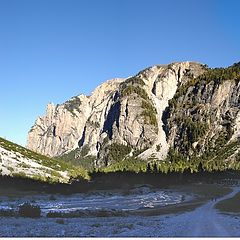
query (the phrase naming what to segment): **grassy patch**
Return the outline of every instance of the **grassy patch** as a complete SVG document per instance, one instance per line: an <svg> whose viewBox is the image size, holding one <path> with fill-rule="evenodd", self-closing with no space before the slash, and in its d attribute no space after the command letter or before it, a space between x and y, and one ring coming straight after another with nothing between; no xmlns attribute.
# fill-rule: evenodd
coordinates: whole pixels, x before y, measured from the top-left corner
<svg viewBox="0 0 240 240"><path fill-rule="evenodd" d="M223 187L222 185L212 184L192 184L194 185L184 186L183 190L186 191L188 191L194 194L196 194L205 197L210 198L215 197L219 197L224 196L228 194L232 191L231 188L227 187Z"/></svg>
<svg viewBox="0 0 240 240"><path fill-rule="evenodd" d="M141 106L143 110L142 114L140 115L144 117L144 120L145 124L149 124L154 126L156 127L158 126L157 119L156 114L157 116L157 112L155 108L149 99L148 101L144 100L143 100L142 102L142 106Z"/></svg>
<svg viewBox="0 0 240 240"><path fill-rule="evenodd" d="M134 77L129 78L122 83L121 82L121 86L120 84L121 88L125 88L130 85L136 85L143 86L145 85L144 81L140 78L136 76Z"/></svg>
<svg viewBox="0 0 240 240"><path fill-rule="evenodd" d="M89 151L89 147L87 146L82 146L84 147L80 150L81 149L77 149L70 151L70 152L59 157L57 158L64 162L87 170L90 171L94 169L94 161L96 158L96 157L91 155L87 155Z"/></svg>
<svg viewBox="0 0 240 240"><path fill-rule="evenodd" d="M76 116L75 110L79 112L80 112L79 108L81 104L81 99L80 101L79 97L76 96L76 97L71 98L71 99L64 103L64 107L74 116Z"/></svg>
<svg viewBox="0 0 240 240"><path fill-rule="evenodd" d="M216 204L215 207L216 208L221 211L224 212L240 213L240 193L237 193L235 196L229 199L224 200Z"/></svg>
<svg viewBox="0 0 240 240"><path fill-rule="evenodd" d="M68 172L69 177L81 177L85 179L89 179L88 173L87 172L83 167L79 166L74 166L70 163L65 162L58 159L48 157L37 153L9 141L2 138L0 138L0 146L1 146L5 149L12 152L21 154L23 156L29 159L31 159L40 164L46 167L51 168L49 173L52 175L52 182L58 182L61 177L61 175L57 172L60 171L64 172L64 171ZM39 176L33 176L32 178L42 181L51 181L51 179L45 177ZM20 173L15 173L15 176L22 177L27 177L25 173L23 172L18 172ZM28 167L26 166L24 165L24 167Z"/></svg>
<svg viewBox="0 0 240 240"><path fill-rule="evenodd" d="M147 93L144 89L139 86L130 85L128 86L124 87L126 88L121 89L121 93L122 97L127 96L128 96L135 93L136 94L142 98L143 99L148 100L149 98Z"/></svg>
<svg viewBox="0 0 240 240"><path fill-rule="evenodd" d="M147 92L146 91L143 87L145 84L143 80L141 78L137 77L133 77L133 78L128 79L120 85L120 92L122 97L128 96L134 94L135 94L142 99L142 106L141 106L143 110L141 114L144 118L144 123L152 125L156 127L156 133L157 131L157 121L156 114L157 114L156 110L148 96Z"/></svg>
<svg viewBox="0 0 240 240"><path fill-rule="evenodd" d="M125 171L136 172L137 173L143 171L144 173L147 169L147 164L145 161L135 158L128 158L121 161L119 161L110 165L110 166L100 169L100 171L107 172L105 173L110 172Z"/></svg>
<svg viewBox="0 0 240 240"><path fill-rule="evenodd" d="M0 138L0 145L5 149L12 152L19 153L25 157L31 159L35 160L37 162L42 165L53 169L59 171L65 171L67 168L69 166L63 163L58 160L51 158L45 156L32 151L21 146L11 142L2 138Z"/></svg>

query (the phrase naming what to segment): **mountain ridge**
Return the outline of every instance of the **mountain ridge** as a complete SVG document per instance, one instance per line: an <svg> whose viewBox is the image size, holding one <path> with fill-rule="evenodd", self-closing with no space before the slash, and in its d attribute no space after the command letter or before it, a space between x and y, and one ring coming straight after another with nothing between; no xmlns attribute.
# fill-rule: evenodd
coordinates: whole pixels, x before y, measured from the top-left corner
<svg viewBox="0 0 240 240"><path fill-rule="evenodd" d="M52 156L61 156L75 151L75 158L83 162L89 161L93 167L105 167L129 157L136 157L143 160L164 160L170 156L174 148L175 153L188 159L192 157L199 157L210 151L207 142L212 142L213 149L220 137L224 138L226 134L230 134L232 139L224 142L222 147L234 141L238 141L240 136L239 89L239 63L226 68L209 69L206 65L195 62L179 62L166 65L154 65L143 70L134 76L124 79L117 78L106 82L97 87L91 96L79 95L59 105L48 104L45 116L38 118L29 133L27 147L42 154ZM222 125L224 118L230 114L233 120L229 126L227 122ZM117 148L124 152L123 156L118 152ZM211 119L212 114L216 114L215 118Z"/></svg>

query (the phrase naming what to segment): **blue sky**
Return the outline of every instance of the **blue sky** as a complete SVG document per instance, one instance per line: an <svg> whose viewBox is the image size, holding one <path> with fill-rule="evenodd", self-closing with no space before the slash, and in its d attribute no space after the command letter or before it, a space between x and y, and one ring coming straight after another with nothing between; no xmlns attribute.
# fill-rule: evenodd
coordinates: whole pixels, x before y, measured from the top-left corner
<svg viewBox="0 0 240 240"><path fill-rule="evenodd" d="M89 94L98 85L104 81L116 77L126 77L134 74L146 67L153 65L187 60L203 62L211 67L224 66L240 61L240 27L240 0L170 0L67 0L0 0L0 136L24 145L26 141L27 133L37 117L44 114L47 102L61 103L73 96L82 93Z"/></svg>

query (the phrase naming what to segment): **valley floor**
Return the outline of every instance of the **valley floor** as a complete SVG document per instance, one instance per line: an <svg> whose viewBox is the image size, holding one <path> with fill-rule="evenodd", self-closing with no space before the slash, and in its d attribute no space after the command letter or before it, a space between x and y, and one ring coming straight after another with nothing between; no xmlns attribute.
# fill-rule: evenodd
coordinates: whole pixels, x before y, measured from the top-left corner
<svg viewBox="0 0 240 240"><path fill-rule="evenodd" d="M108 237L112 236L116 237L120 236L151 237L160 237L167 236L176 237L181 236L185 237L192 236L196 236L200 237L205 236L211 237L236 236L240 237L240 224L239 226L240 215L234 214L224 214L219 212L215 207L216 204L225 200L233 197L240 192L240 187L235 186L228 193L221 197L217 195L194 209L188 209L188 211L171 213L169 214L162 214L154 216L141 215L118 217L102 217L68 218L62 218L61 220L57 218L50 218L42 217L38 219L22 218L0 218L0 237L14 236L18 237L25 236L31 237L35 236L62 237L66 236L73 237L89 237L93 236L102 237ZM201 203L202 199L198 202Z"/></svg>

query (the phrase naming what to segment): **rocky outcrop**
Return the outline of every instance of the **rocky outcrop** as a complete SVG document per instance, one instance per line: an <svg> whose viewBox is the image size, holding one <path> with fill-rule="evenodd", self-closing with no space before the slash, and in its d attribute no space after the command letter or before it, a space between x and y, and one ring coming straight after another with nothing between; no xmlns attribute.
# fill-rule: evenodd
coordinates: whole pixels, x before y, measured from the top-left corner
<svg viewBox="0 0 240 240"><path fill-rule="evenodd" d="M211 154L209 153L216 151L225 145L240 139L239 126L240 102L240 69L238 65L234 65L226 69L210 69L204 74L188 83L184 86L179 88L173 99L170 102L170 108L167 109L169 115L167 120L168 138L169 145L176 151L188 156L195 155L201 156L205 153Z"/></svg>
<svg viewBox="0 0 240 240"><path fill-rule="evenodd" d="M51 103L47 105L46 115L37 119L34 125L29 132L28 136L27 147L30 149L48 156L57 156L76 148L83 142L87 142L91 145L97 144L96 136L99 135L100 129L99 127L104 120L105 115L104 111L108 104L108 101L113 92L117 89L122 79L114 79L105 83L104 83L94 91L90 97L81 94L60 105L55 105ZM96 145L92 149L93 154L96 154Z"/></svg>
<svg viewBox="0 0 240 240"><path fill-rule="evenodd" d="M216 151L216 146L238 140L240 132L239 93L239 64L226 69L209 69L203 64L192 62L181 62L167 65L155 65L140 72L134 76L126 79L113 79L102 84L89 96L79 95L60 105L49 104L45 116L39 117L29 133L27 147L40 153L51 156L58 156L69 153L74 150L76 158L92 161L95 167L108 165L127 156L137 156L143 160L156 159L161 160L166 158L171 149L185 156L200 156L209 151Z"/></svg>

